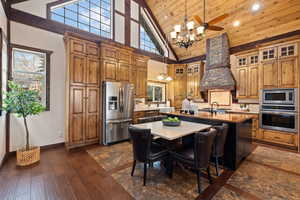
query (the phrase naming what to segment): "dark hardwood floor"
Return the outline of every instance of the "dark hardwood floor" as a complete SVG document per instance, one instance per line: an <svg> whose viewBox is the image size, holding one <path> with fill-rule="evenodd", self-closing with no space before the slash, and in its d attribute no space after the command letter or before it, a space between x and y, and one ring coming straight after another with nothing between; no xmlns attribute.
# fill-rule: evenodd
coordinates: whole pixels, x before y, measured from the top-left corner
<svg viewBox="0 0 300 200"><path fill-rule="evenodd" d="M101 167L88 154L84 149L74 152L68 152L62 147L53 149L49 149L42 152L41 160L38 165L29 167L16 169L14 157L9 158L0 171L0 200L13 199L17 199L56 200L66 199L70 200L74 199L79 200L123 199L122 200L132 199L132 197Z"/></svg>

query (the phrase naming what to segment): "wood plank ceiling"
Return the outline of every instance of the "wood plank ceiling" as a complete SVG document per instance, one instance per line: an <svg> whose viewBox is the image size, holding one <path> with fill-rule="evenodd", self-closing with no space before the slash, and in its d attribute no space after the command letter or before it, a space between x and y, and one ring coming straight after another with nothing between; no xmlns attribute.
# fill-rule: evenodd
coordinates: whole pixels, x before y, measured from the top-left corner
<svg viewBox="0 0 300 200"><path fill-rule="evenodd" d="M220 0L206 0L206 21L207 21L225 13L231 14L230 16L222 22L215 25L224 27L229 36L231 46L235 46L266 38L277 35L300 29L300 0ZM185 0L145 0L152 11L162 29L168 37L175 24L180 24L183 22L184 12L184 4ZM187 50L173 46L174 49L180 60L189 58L201 55L205 53L205 39L204 41L199 42ZM191 21L193 15L198 15L203 19L203 0L188 0L188 16ZM258 12L254 13L251 10L251 5L256 2L260 2L262 7ZM206 31L206 38L220 34L222 32ZM240 21L240 26L236 27L233 27L233 23L236 19Z"/></svg>

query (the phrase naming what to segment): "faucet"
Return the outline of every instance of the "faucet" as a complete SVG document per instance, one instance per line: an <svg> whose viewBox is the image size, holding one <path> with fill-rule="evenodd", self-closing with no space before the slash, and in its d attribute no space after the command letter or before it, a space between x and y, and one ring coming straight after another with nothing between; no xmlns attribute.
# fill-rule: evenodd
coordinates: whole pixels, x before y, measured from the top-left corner
<svg viewBox="0 0 300 200"><path fill-rule="evenodd" d="M218 110L219 106L218 102L212 102L211 107L211 108L210 112L213 113L214 113L214 109L213 111L214 105L216 105ZM216 110L215 112L217 112Z"/></svg>

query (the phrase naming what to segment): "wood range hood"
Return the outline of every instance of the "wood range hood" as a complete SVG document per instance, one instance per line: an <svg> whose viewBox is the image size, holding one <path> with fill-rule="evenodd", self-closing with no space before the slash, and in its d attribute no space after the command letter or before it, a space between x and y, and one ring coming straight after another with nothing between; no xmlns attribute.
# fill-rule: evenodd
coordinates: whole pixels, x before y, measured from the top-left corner
<svg viewBox="0 0 300 200"><path fill-rule="evenodd" d="M200 90L203 91L219 89L230 90L235 90L235 81L231 72L230 68L229 47L229 43L228 36L225 32L222 35L212 38L207 39L206 44L206 50L207 54L206 61L206 67L200 86L201 84Z"/></svg>

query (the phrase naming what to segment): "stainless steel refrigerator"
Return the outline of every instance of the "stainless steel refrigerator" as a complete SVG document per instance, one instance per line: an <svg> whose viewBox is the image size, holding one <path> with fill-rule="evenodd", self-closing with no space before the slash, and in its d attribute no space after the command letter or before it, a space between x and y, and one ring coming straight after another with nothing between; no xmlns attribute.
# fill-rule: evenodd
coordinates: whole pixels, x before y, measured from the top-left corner
<svg viewBox="0 0 300 200"><path fill-rule="evenodd" d="M132 122L133 113L134 105L134 98L133 100L134 91L133 93L134 88L133 84L118 82L104 82L103 85L103 128L103 143L106 145L120 141L124 140L129 139L128 127Z"/></svg>

